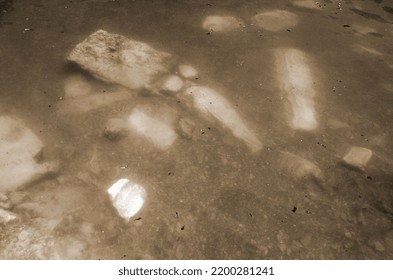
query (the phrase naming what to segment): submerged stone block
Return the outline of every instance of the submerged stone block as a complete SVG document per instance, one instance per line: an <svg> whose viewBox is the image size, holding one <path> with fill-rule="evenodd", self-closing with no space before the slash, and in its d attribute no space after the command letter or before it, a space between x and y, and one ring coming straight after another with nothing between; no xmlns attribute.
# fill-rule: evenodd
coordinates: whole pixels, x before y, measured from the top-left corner
<svg viewBox="0 0 393 280"><path fill-rule="evenodd" d="M98 30L76 46L68 56L68 60L75 62L90 73L97 78L110 83L116 83L131 89L138 89L151 86L161 75L169 72L173 60L171 55L154 49L145 43L129 39L121 35L113 34L103 30Z"/></svg>
<svg viewBox="0 0 393 280"><path fill-rule="evenodd" d="M39 163L34 159L43 148L43 144L39 138L20 120L11 116L0 116L0 192L7 192L15 190L24 185L37 179L50 172L55 172L58 168L58 162Z"/></svg>
<svg viewBox="0 0 393 280"><path fill-rule="evenodd" d="M177 135L174 129L172 124L168 121L163 120L166 118L160 118L152 116L146 112L141 108L135 108L128 119L128 124L130 129L140 135L143 136L149 140L157 147L164 150L169 148L174 142L177 138Z"/></svg>
<svg viewBox="0 0 393 280"><path fill-rule="evenodd" d="M347 164L354 167L364 170L367 164L371 158L373 154L373 152L369 149L361 147L352 147L347 154L343 157L343 161Z"/></svg>

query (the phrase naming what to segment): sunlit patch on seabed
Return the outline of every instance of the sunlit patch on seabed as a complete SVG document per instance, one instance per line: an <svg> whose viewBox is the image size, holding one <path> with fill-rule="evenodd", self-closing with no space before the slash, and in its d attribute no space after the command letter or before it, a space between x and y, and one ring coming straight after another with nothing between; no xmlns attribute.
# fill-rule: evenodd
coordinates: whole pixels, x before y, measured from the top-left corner
<svg viewBox="0 0 393 280"><path fill-rule="evenodd" d="M208 31L219 32L227 32L232 31L241 27L245 25L244 24L242 20L231 16L209 16L204 19L202 26L203 28L204 29Z"/></svg>
<svg viewBox="0 0 393 280"><path fill-rule="evenodd" d="M214 90L207 87L199 86L190 86L185 92L193 97L195 107L201 111L211 115L222 123L226 127L230 129L234 136L243 140L246 144L253 152L257 152L262 149L262 142L258 138L253 131L249 129L247 125L227 100Z"/></svg>
<svg viewBox="0 0 393 280"><path fill-rule="evenodd" d="M291 107L290 118L290 124L293 129L308 130L312 130L316 129L318 125L317 120L314 103L315 91L313 87L313 80L310 69L307 62L307 57L302 51L295 49L280 49L275 50L276 57L277 77L280 87Z"/></svg>
<svg viewBox="0 0 393 280"><path fill-rule="evenodd" d="M272 11L263 12L256 15L252 18L253 24L260 28L262 28L269 31L276 32L282 31L296 26L299 20L297 15L288 11L284 10L270 10Z"/></svg>

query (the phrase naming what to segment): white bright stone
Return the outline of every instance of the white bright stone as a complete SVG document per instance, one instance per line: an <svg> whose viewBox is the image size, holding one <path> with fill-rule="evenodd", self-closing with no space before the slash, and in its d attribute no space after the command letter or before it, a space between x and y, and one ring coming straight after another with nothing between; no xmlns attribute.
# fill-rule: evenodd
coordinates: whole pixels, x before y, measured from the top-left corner
<svg viewBox="0 0 393 280"><path fill-rule="evenodd" d="M137 184L132 182L128 179L120 179L110 187L107 191L114 207L117 209L119 215L127 221L132 217L138 213L143 206L146 198L146 193L145 189L141 186Z"/></svg>

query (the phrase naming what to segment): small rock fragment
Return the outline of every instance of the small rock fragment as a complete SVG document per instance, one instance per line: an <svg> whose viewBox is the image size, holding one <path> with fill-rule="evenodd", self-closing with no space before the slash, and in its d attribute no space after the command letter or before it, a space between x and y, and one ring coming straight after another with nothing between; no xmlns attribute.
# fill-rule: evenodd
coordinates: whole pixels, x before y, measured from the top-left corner
<svg viewBox="0 0 393 280"><path fill-rule="evenodd" d="M120 179L107 190L108 193L113 205L117 210L119 215L127 221L132 217L138 213L143 206L147 195L145 189L141 186L133 182L128 179Z"/></svg>
<svg viewBox="0 0 393 280"><path fill-rule="evenodd" d="M364 170L368 162L374 153L369 149L361 147L352 147L347 154L343 157L343 161L347 164L354 167L361 169L359 170Z"/></svg>

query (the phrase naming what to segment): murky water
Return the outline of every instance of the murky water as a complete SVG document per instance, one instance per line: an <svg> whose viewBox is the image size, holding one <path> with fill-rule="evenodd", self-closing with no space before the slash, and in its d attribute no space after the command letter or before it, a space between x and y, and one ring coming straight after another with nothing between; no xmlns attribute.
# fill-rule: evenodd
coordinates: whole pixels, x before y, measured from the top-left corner
<svg viewBox="0 0 393 280"><path fill-rule="evenodd" d="M0 1L0 114L20 119L44 144L37 162L56 162L61 167L20 188L3 194L12 202L8 210L17 216L17 221L0 224L0 259L142 259L389 259L393 258L393 124L393 82L392 77L393 7L390 1L355 0L287 1L43 1ZM219 105L210 108L204 90L195 101L168 94L156 95L146 90L128 91L123 87L98 80L66 60L73 48L98 28L146 43L155 49L174 55L178 64L192 65L199 73L193 82L213 90ZM106 190L120 178L128 178L144 187L146 198L142 209L127 222L116 212ZM133 123L152 127L162 135L173 129L166 137L150 141L146 129L126 131L124 136L105 134L109 119L126 120L131 116ZM234 16L240 25L228 31L203 29L203 21L209 16ZM66 98L67 82L77 76L98 98L82 99ZM351 147L367 148L366 156L354 156L363 163L346 162ZM279 21L262 22L266 16L256 19L255 15L281 9ZM169 128L140 114L144 111L155 120L170 124ZM365 161L368 151L372 151L371 159Z"/></svg>

